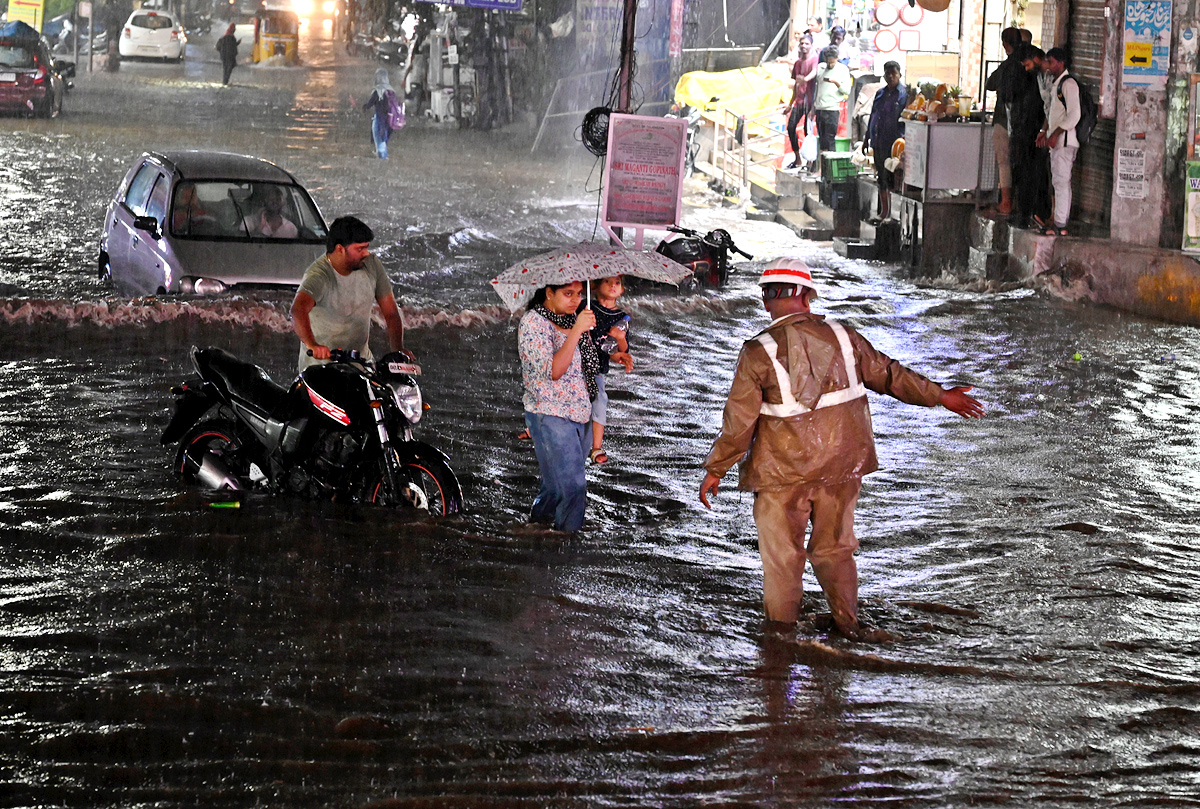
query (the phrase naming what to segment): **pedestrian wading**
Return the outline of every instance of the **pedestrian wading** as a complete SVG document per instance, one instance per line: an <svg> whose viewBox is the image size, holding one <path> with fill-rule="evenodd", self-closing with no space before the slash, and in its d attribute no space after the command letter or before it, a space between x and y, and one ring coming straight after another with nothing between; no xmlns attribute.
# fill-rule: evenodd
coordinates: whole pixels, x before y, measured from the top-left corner
<svg viewBox="0 0 1200 809"><path fill-rule="evenodd" d="M721 478L741 459L739 489L755 492L754 513L764 574L764 605L768 621L794 625L801 611L806 527L813 525L807 552L838 629L853 640L864 636L857 617L857 572L853 555L858 546L852 526L862 476L878 469L866 391L882 392L907 403L929 407L939 404L964 417L980 418L985 411L979 402L966 394L970 387L945 389L881 353L853 329L810 312L810 303L818 294L807 266L796 258L772 262L760 278L765 309L772 317L771 325L744 344L724 411L722 429L703 465L706 471L699 493L700 503L709 508L708 493L716 494Z"/></svg>

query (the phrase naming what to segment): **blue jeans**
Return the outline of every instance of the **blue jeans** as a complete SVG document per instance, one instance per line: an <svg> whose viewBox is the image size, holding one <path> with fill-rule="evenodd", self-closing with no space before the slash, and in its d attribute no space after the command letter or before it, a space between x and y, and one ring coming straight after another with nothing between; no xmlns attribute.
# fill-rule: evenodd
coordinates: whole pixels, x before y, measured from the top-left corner
<svg viewBox="0 0 1200 809"><path fill-rule="evenodd" d="M372 134L378 156L385 160L388 156L388 150L387 143L392 131L388 128L386 118L376 113L373 117L372 130Z"/></svg>
<svg viewBox="0 0 1200 809"><path fill-rule="evenodd" d="M540 490L532 506L530 521L538 523L552 523L556 530L571 533L577 532L583 524L586 505L586 486L585 463L591 444L591 423L577 423L561 417L525 412L525 420L535 448L541 479Z"/></svg>

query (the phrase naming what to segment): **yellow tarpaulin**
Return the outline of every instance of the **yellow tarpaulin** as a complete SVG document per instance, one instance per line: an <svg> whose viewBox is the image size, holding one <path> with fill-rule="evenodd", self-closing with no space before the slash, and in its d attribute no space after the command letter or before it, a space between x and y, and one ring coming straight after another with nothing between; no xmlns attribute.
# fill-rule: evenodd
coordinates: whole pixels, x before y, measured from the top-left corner
<svg viewBox="0 0 1200 809"><path fill-rule="evenodd" d="M784 63L771 63L760 67L718 72L695 71L684 74L680 79L675 90L675 103L701 108L708 111L724 108L739 115L751 115L763 109L785 104L791 97L792 83L790 77L790 68Z"/></svg>

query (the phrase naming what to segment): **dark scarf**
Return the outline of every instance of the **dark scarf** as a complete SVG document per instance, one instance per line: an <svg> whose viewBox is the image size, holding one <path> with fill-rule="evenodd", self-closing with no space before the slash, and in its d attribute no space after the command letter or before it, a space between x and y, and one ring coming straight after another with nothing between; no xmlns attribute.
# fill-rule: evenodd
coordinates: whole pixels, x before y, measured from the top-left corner
<svg viewBox="0 0 1200 809"><path fill-rule="evenodd" d="M585 333L581 336L578 346L581 358L581 365L590 400L594 401L598 391L596 377L600 369L600 363L599 352L592 339L590 333ZM575 324L576 320L576 314L565 315L553 313L543 305L539 305L533 310L558 327L569 331Z"/></svg>

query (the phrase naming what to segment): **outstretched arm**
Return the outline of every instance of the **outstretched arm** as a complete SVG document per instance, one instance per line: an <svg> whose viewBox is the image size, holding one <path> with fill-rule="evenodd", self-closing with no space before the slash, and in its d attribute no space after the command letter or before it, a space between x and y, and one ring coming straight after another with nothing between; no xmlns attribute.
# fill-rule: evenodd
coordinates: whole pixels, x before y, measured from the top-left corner
<svg viewBox="0 0 1200 809"><path fill-rule="evenodd" d="M984 414L984 408L978 400L967 395L967 391L971 390L972 386L956 386L942 393L938 403L955 413L965 418L982 418Z"/></svg>

